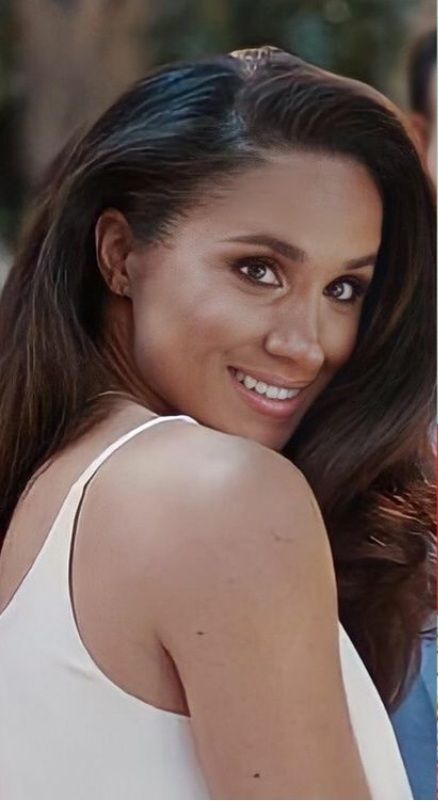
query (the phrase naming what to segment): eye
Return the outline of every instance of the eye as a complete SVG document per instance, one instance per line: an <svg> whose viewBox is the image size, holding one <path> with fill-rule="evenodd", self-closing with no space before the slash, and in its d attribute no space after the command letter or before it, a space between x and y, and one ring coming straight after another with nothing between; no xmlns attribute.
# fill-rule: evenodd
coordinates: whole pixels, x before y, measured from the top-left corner
<svg viewBox="0 0 438 801"><path fill-rule="evenodd" d="M366 293L367 285L364 281L354 278L345 278L343 279L339 279L333 282L324 290L324 294L334 299L335 301L343 303L353 303Z"/></svg>
<svg viewBox="0 0 438 801"><path fill-rule="evenodd" d="M246 258L238 261L236 265L237 271L244 279L256 284L260 284L266 286L271 286L280 287L281 283L278 279L276 270L274 264L262 258Z"/></svg>

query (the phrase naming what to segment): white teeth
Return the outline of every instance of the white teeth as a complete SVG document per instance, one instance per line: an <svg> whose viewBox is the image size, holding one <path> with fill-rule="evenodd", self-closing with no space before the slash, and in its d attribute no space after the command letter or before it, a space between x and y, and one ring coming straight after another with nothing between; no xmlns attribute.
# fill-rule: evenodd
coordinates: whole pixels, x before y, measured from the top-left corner
<svg viewBox="0 0 438 801"><path fill-rule="evenodd" d="M259 381L251 376L244 373L240 370L237 370L235 374L237 380L242 383L247 389L256 391L258 394L263 395L271 399L284 400L289 399L298 395L300 391L299 389L290 389L283 387L278 387L273 385L269 385L263 381Z"/></svg>
<svg viewBox="0 0 438 801"><path fill-rule="evenodd" d="M249 376L244 376L244 378L243 382L246 388L252 390L256 385L257 384L257 380Z"/></svg>

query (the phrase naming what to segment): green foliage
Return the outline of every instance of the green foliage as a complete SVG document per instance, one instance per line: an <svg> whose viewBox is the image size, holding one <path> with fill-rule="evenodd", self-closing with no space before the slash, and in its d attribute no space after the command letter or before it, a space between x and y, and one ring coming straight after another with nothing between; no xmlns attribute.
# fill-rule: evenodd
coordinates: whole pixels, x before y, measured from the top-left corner
<svg viewBox="0 0 438 801"><path fill-rule="evenodd" d="M401 47L406 37L411 14L418 10L418 0L207 0L174 0L160 5L160 13L156 15L148 36L154 63L190 58L205 54L267 44L275 45L329 69L369 82L381 89L387 89L389 76L397 61Z"/></svg>

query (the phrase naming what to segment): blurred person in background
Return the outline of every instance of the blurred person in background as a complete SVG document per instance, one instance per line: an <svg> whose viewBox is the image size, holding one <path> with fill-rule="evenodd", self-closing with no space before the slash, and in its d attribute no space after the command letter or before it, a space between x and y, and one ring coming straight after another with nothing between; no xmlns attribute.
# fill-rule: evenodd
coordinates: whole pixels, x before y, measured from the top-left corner
<svg viewBox="0 0 438 801"><path fill-rule="evenodd" d="M437 674L436 653L436 617L434 613L425 620L422 635L422 646L421 661L418 673L406 698L391 718L408 773L415 799L429 799L434 797L436 792L436 745L434 741L434 734L436 730L436 678ZM415 140L425 168L433 182L436 183L436 30L431 30L420 37L413 46L409 63L408 78L408 91L410 103L410 119L414 129ZM433 444L436 450L436 424L432 426L433 436Z"/></svg>
<svg viewBox="0 0 438 801"><path fill-rule="evenodd" d="M416 141L427 171L434 183L436 183L436 156L437 108L436 104L437 96L436 63L437 47L436 30L431 30L424 34L415 42L410 55L408 74L408 84L410 108L410 117L414 129Z"/></svg>
<svg viewBox="0 0 438 801"><path fill-rule="evenodd" d="M420 161L394 109L371 88L330 74L272 48L263 49L162 68L131 89L80 140L66 150L34 205L0 303L1 530L5 538L0 560L0 786L5 797L178 798L410 798L410 790L387 714L403 698L418 655L419 632L432 600L434 493L428 466L435 369L433 348L434 207Z"/></svg>

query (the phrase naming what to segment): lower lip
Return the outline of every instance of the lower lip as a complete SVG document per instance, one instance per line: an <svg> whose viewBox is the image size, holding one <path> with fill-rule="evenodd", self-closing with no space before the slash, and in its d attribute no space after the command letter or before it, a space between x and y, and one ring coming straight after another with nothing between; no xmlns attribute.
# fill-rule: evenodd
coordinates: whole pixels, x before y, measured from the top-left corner
<svg viewBox="0 0 438 801"><path fill-rule="evenodd" d="M243 383L238 381L233 368L228 368L229 373L234 387L239 394L249 407L262 414L278 420L285 420L291 417L298 407L301 401L301 392L293 398L280 401L268 398L264 395L260 395L253 390L248 390Z"/></svg>

